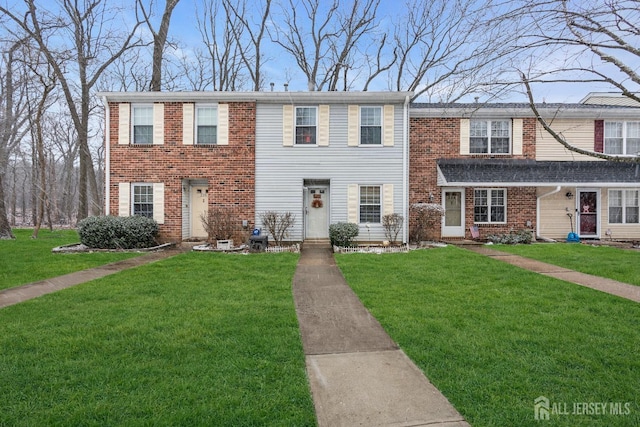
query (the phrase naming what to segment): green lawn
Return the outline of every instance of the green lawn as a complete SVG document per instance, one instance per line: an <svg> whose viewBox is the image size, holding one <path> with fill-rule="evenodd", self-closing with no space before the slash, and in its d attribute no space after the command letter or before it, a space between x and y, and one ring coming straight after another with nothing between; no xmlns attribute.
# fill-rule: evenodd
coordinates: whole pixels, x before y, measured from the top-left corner
<svg viewBox="0 0 640 427"><path fill-rule="evenodd" d="M258 254L249 256L192 252L124 272L0 310L0 425L81 425L254 426L261 425L306 426L316 423L305 371L305 363L291 291L291 284L298 256L294 254Z"/></svg>
<svg viewBox="0 0 640 427"><path fill-rule="evenodd" d="M640 250L627 250L604 246L594 246L585 244L547 243L527 245L495 245L495 249L531 258L563 267L594 275L608 278L640 286Z"/></svg>
<svg viewBox="0 0 640 427"><path fill-rule="evenodd" d="M535 274L459 248L448 247L401 254L374 255L366 254L336 254L338 264L350 285L391 336L473 426L621 426L640 425L640 407L638 397L640 376L640 304L593 290ZM592 402L628 403L631 413L623 416L571 414L573 405ZM561 410L566 403L570 415L551 414L551 421L542 422L534 419L534 399L544 395Z"/></svg>
<svg viewBox="0 0 640 427"><path fill-rule="evenodd" d="M50 251L55 247L80 242L76 230L55 230L51 232L45 228L40 230L38 239L31 239L32 229L16 229L13 230L16 240L0 240L0 290L81 270L137 256L142 253L108 252L61 254L55 254Z"/></svg>

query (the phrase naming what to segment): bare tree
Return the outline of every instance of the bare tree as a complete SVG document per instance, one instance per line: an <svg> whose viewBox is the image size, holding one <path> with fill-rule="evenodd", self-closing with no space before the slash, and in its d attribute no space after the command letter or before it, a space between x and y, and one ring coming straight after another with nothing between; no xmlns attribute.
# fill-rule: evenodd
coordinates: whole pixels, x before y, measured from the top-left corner
<svg viewBox="0 0 640 427"><path fill-rule="evenodd" d="M230 9L220 8L217 0L204 0L202 10L197 12L197 25L211 63L212 87L213 91L234 91L244 89L247 79L243 72L243 61L240 47L237 41L243 39L243 33L244 29L239 19Z"/></svg>
<svg viewBox="0 0 640 427"><path fill-rule="evenodd" d="M152 91L160 91L162 83L163 57L164 51L166 46L171 17L174 9L180 0L165 0L165 6L157 32L154 28L151 21L151 11L153 7L153 2L151 0L148 11L144 6L144 1L138 0L139 6L147 26L153 37L152 75L149 89Z"/></svg>
<svg viewBox="0 0 640 427"><path fill-rule="evenodd" d="M520 73L520 78L525 88L531 109L539 122L555 140L571 151L592 157L613 161L640 163L640 156L614 155L581 149L565 139L562 134L554 130L552 124L541 115L536 105L532 84L542 85L552 83L575 84L595 83L609 86L640 105L640 13L637 0L611 0L595 4L572 1L549 1L530 2L523 17L529 23L529 30L522 39L521 54L528 53L534 58L553 57L553 64L546 60L544 70L532 70ZM562 52L562 57L553 56L553 52Z"/></svg>
<svg viewBox="0 0 640 427"><path fill-rule="evenodd" d="M483 87L489 86L505 69L511 54L515 51L513 43L517 35L510 26L511 22L504 17L501 11L502 4L487 0L483 1L461 0L436 0L427 7L421 1L411 0L406 7L406 15L402 16L395 26L394 38L397 48L398 60L393 69L395 81L392 89L414 91L414 99L423 96L433 99L452 102Z"/></svg>
<svg viewBox="0 0 640 427"><path fill-rule="evenodd" d="M78 135L79 151L79 183L78 220L85 217L91 212L99 212L102 202L98 197L97 181L88 142L92 97L91 91L107 68L128 50L141 45L137 31L142 22L138 20L128 31L124 30L125 26L116 22L122 11L107 5L107 0L58 0L55 5L57 10L48 10L40 3L37 8L34 0L23 0L24 8L21 12L15 7L0 6L0 12L19 28L21 37L27 36L39 48L54 72L63 92L66 103Z"/></svg>
<svg viewBox="0 0 640 427"><path fill-rule="evenodd" d="M263 56L261 48L263 39L266 32L268 20L270 14L271 0L265 0L261 15L259 24L255 24L249 20L246 0L223 0L222 4L226 12L227 16L235 17L234 21L235 25L232 29L232 34L239 49L239 53L253 84L253 90L257 91L261 90L263 86L262 65ZM246 44L242 36L244 34L248 34L248 39ZM256 7L255 1L250 5L251 9Z"/></svg>
<svg viewBox="0 0 640 427"><path fill-rule="evenodd" d="M10 156L17 147L26 131L25 124L27 120L26 107L27 80L24 73L15 73L15 68L17 52L25 45L24 40L19 40L10 44L0 59L0 84L0 239L10 239L14 238L7 215L5 203L4 181Z"/></svg>

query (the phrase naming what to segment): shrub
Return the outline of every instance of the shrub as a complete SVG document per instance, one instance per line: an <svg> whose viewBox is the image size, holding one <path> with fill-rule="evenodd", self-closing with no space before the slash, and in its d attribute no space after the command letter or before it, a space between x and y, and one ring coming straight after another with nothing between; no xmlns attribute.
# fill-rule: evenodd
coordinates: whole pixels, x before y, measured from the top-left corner
<svg viewBox="0 0 640 427"><path fill-rule="evenodd" d="M414 203L410 207L416 218L416 222L412 234L413 240L418 243L426 239L434 239L436 232L440 226L442 217L445 213L444 209L440 204L432 203Z"/></svg>
<svg viewBox="0 0 640 427"><path fill-rule="evenodd" d="M523 230L516 231L511 231L508 233L502 234L488 235L487 240L493 243L500 244L530 244L532 241L532 234L531 230Z"/></svg>
<svg viewBox="0 0 640 427"><path fill-rule="evenodd" d="M391 214L387 214L382 217L382 225L385 231L385 236L388 241L392 244L396 244L397 237L402 228L403 222L404 220L402 215L395 213Z"/></svg>
<svg viewBox="0 0 640 427"><path fill-rule="evenodd" d="M331 244L335 246L348 247L354 245L353 240L359 234L359 230L358 225L354 223L342 222L338 222L330 225L329 229L329 233Z"/></svg>
<svg viewBox="0 0 640 427"><path fill-rule="evenodd" d="M102 249L130 249L151 247L156 245L156 239L159 229L157 222L153 219L141 216L120 217L108 216L102 216L100 217L89 217L82 220L78 223L78 232L81 243L91 248Z"/></svg>
<svg viewBox="0 0 640 427"><path fill-rule="evenodd" d="M206 232L207 232L209 240L227 240L233 238L241 228L237 215L229 209L217 208L209 209L209 210L207 215L201 214L200 218Z"/></svg>
<svg viewBox="0 0 640 427"><path fill-rule="evenodd" d="M289 229L295 224L295 216L293 213L289 212L282 213L274 211L267 211L260 214L260 217L263 227L265 227L274 240L276 245L280 246L283 240L289 236Z"/></svg>

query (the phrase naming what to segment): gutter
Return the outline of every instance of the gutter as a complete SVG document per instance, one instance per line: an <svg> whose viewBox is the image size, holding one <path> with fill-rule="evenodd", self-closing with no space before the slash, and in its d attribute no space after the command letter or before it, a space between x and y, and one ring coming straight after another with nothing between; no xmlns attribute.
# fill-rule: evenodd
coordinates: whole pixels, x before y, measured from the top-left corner
<svg viewBox="0 0 640 427"><path fill-rule="evenodd" d="M408 167L409 157L408 153L409 149L409 113L410 97L408 94L405 99L403 110L403 179L403 216L404 220L403 235L403 242L408 243L409 214L408 209L409 187L409 178Z"/></svg>
<svg viewBox="0 0 640 427"><path fill-rule="evenodd" d="M106 95L102 97L105 107L105 176L104 180L105 184L105 215L110 215L110 109Z"/></svg>
<svg viewBox="0 0 640 427"><path fill-rule="evenodd" d="M559 184L555 189L549 192L537 197L536 202L536 236L537 240L539 238L545 240L551 240L540 236L539 230L540 232L540 201L541 199L554 194L558 193L561 189L562 188Z"/></svg>

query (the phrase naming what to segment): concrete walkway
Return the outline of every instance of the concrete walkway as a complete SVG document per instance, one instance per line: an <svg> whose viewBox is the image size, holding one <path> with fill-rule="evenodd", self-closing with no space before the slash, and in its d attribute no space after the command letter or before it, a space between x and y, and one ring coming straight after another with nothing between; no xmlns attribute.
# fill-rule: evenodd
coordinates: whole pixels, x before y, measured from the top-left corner
<svg viewBox="0 0 640 427"><path fill-rule="evenodd" d="M480 254L541 274L594 289L611 294L637 302L640 302L640 287L606 278L583 273L535 260L504 252L499 251L485 245L464 245L462 247Z"/></svg>
<svg viewBox="0 0 640 427"><path fill-rule="evenodd" d="M310 246L305 244L294 276L293 291L306 359L306 365L319 426L435 426L458 427L470 426L448 401L389 337L377 321L366 309L355 294L349 287L335 263L329 245Z"/></svg>
<svg viewBox="0 0 640 427"><path fill-rule="evenodd" d="M183 252L183 248L179 247L172 247L132 258L97 267L39 281L0 291L0 308L6 307L12 305L47 294L51 293L86 282L113 274L123 270L154 262L171 257Z"/></svg>

